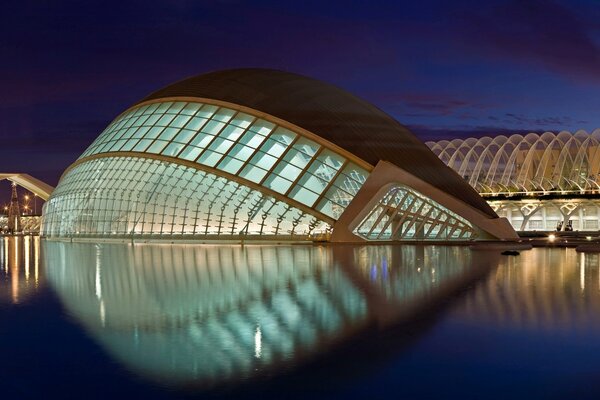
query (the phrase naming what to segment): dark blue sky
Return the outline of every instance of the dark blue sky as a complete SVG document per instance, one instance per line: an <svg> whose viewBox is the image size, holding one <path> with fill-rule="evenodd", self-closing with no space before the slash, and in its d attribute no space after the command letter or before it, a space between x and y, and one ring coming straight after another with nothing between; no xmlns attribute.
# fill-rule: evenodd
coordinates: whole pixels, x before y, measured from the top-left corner
<svg viewBox="0 0 600 400"><path fill-rule="evenodd" d="M20 1L4 3L0 18L0 134L2 171L26 171L55 185L62 170L70 164L117 114L150 92L178 79L218 69L241 67L265 67L288 70L333 83L376 104L425 139L530 131L592 130L600 127L600 0L545 1L541 0L490 1L251 1L144 1L55 1Z"/></svg>

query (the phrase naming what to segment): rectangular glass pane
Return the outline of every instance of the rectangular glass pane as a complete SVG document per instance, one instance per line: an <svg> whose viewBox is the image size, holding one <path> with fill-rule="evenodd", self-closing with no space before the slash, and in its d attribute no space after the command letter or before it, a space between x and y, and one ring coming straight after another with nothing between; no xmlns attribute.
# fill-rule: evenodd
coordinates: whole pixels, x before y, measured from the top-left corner
<svg viewBox="0 0 600 400"><path fill-rule="evenodd" d="M223 122L220 122L215 120L211 120L202 128L202 132L205 133L213 135L217 135L225 125Z"/></svg>
<svg viewBox="0 0 600 400"><path fill-rule="evenodd" d="M273 157L270 155L260 152L256 152L249 162L252 164L258 166L266 170L270 170L277 160L277 159Z"/></svg>
<svg viewBox="0 0 600 400"><path fill-rule="evenodd" d="M162 152L162 154L166 156L176 156L181 150L184 146L184 144L178 143L170 143Z"/></svg>
<svg viewBox="0 0 600 400"><path fill-rule="evenodd" d="M179 115L171 122L170 126L180 128L184 127L187 122L189 121L190 117L191 116L183 115Z"/></svg>
<svg viewBox="0 0 600 400"><path fill-rule="evenodd" d="M227 122L232 118L235 113L235 111L229 109L221 108L213 115L212 119L223 122Z"/></svg>
<svg viewBox="0 0 600 400"><path fill-rule="evenodd" d="M264 136L266 136L274 129L275 125L275 124L262 120L257 120L250 126L249 130L260 134Z"/></svg>
<svg viewBox="0 0 600 400"><path fill-rule="evenodd" d="M250 126L250 125L255 118L252 116L241 112L240 111L230 123L233 125L240 127L244 129Z"/></svg>
<svg viewBox="0 0 600 400"><path fill-rule="evenodd" d="M240 143L252 148L258 148L262 142L266 139L266 136L261 135L251 131L247 131L239 141L239 143Z"/></svg>
<svg viewBox="0 0 600 400"><path fill-rule="evenodd" d="M281 127L277 127L275 131L271 134L270 138L280 142L281 143L286 147L295 139L297 135L294 133L286 129Z"/></svg>
<svg viewBox="0 0 600 400"><path fill-rule="evenodd" d="M221 154L225 154L233 145L233 142L229 140L224 139L220 137L218 137L209 145L209 150L217 152Z"/></svg>
<svg viewBox="0 0 600 400"><path fill-rule="evenodd" d="M155 125L165 127L169 125L174 118L174 115L169 114L165 114L157 121Z"/></svg>
<svg viewBox="0 0 600 400"><path fill-rule="evenodd" d="M237 173L243 164L243 161L238 160L231 157L227 156L219 163L218 168L219 169L223 170L232 174L237 174Z"/></svg>
<svg viewBox="0 0 600 400"><path fill-rule="evenodd" d="M197 113L196 116L198 116L204 118L208 118L212 117L218 108L217 106L205 104Z"/></svg>
<svg viewBox="0 0 600 400"><path fill-rule="evenodd" d="M208 121L208 119L202 118L196 116L196 117L191 118L185 128L194 131L199 131Z"/></svg>
<svg viewBox="0 0 600 400"><path fill-rule="evenodd" d="M163 140L170 141L179 133L179 128L167 127L161 133L159 137L159 139Z"/></svg>
<svg viewBox="0 0 600 400"><path fill-rule="evenodd" d="M147 139L143 139L133 148L133 152L134 151L144 152L147 148L152 142L152 140Z"/></svg>
<svg viewBox="0 0 600 400"><path fill-rule="evenodd" d="M203 149L197 147L191 146L187 146L182 152L179 156L179 157L190 161L194 161L202 151Z"/></svg>
<svg viewBox="0 0 600 400"><path fill-rule="evenodd" d="M222 158L222 154L216 153L212 151L208 150L206 150L197 161L198 163L209 166L213 166Z"/></svg>
<svg viewBox="0 0 600 400"><path fill-rule="evenodd" d="M229 155L243 161L245 161L251 157L255 150L251 148L245 146L238 143L233 148L229 153Z"/></svg>
<svg viewBox="0 0 600 400"><path fill-rule="evenodd" d="M193 116L200 108L202 104L196 103L187 103L183 109L180 112L181 115Z"/></svg>
<svg viewBox="0 0 600 400"><path fill-rule="evenodd" d="M161 152L163 148L167 145L168 142L160 140L156 140L146 151L146 152L151 153L155 153L157 154Z"/></svg>
<svg viewBox="0 0 600 400"><path fill-rule="evenodd" d="M168 109L167 113L172 114L178 114L185 105L187 103L181 102L176 102L172 104L172 106Z"/></svg>
<svg viewBox="0 0 600 400"><path fill-rule="evenodd" d="M280 162L274 169L273 172L277 175L285 177L289 180L293 181L301 174L302 170L294 165L288 164L284 162Z"/></svg>
<svg viewBox="0 0 600 400"><path fill-rule="evenodd" d="M242 171L240 175L242 177L256 183L260 182L263 178L266 175L267 171L258 167L250 165L247 165Z"/></svg>
<svg viewBox="0 0 600 400"><path fill-rule="evenodd" d="M279 176L274 174L270 174L268 178L265 181L263 185L279 193L284 194L289 188L292 184L292 182Z"/></svg>
<svg viewBox="0 0 600 400"><path fill-rule="evenodd" d="M244 131L242 128L231 125L228 125L223 129L219 135L220 136L226 138L230 140L236 141Z"/></svg>
<svg viewBox="0 0 600 400"><path fill-rule="evenodd" d="M296 186L290 193L290 197L299 202L308 206L312 206L317 199L318 198L318 194L304 188Z"/></svg>
<svg viewBox="0 0 600 400"><path fill-rule="evenodd" d="M263 144L260 149L264 152L269 154L275 157L280 157L283 153L286 150L287 146L277 141L270 138L268 138Z"/></svg>
<svg viewBox="0 0 600 400"><path fill-rule="evenodd" d="M190 130L184 129L182 129L173 140L176 142L187 144L190 139L193 138L196 133L196 132Z"/></svg>

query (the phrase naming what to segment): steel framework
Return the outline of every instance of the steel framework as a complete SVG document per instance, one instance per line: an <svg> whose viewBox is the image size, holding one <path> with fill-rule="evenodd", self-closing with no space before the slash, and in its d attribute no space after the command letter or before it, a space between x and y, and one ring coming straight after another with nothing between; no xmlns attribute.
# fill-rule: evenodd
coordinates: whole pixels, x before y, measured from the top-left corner
<svg viewBox="0 0 600 400"><path fill-rule="evenodd" d="M489 137L447 140L426 143L441 160L456 171L483 196L502 196L525 195L529 196L555 194L562 195L600 193L600 128L591 133L581 130L573 134L564 130L558 134L547 132L542 134L530 133L524 136L517 134L509 136L500 135L493 138Z"/></svg>

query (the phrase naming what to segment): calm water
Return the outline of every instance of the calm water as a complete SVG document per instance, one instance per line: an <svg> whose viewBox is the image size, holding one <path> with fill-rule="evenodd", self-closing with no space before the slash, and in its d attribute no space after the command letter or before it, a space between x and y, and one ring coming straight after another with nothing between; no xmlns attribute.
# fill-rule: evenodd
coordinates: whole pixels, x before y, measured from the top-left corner
<svg viewBox="0 0 600 400"><path fill-rule="evenodd" d="M157 399L180 398L466 398L600 398L600 261L597 255L582 255L570 249L535 249L514 257L503 257L494 252L472 251L464 247L422 246L246 246L132 245L46 242L27 238L0 238L0 369L2 398L94 398L121 397Z"/></svg>

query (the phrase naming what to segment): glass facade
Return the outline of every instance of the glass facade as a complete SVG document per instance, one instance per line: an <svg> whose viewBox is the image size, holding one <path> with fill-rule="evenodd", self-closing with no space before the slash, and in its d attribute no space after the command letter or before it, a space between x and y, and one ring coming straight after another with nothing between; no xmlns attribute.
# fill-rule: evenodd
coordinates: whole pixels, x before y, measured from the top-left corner
<svg viewBox="0 0 600 400"><path fill-rule="evenodd" d="M284 127L246 113L214 105L191 102L162 102L143 105L129 110L112 122L98 138L83 154L80 159L97 154L117 152L137 152L175 158L234 175L241 180L246 180L292 199L334 219L339 217L366 179L368 172L332 150Z"/></svg>
<svg viewBox="0 0 600 400"><path fill-rule="evenodd" d="M127 156L92 159L76 166L65 174L52 196L44 206L44 218L42 232L46 237L117 235L198 235L209 237L266 235L275 237L308 238L327 236L331 229L330 225L303 211L252 188L217 175L166 161Z"/></svg>
<svg viewBox="0 0 600 400"><path fill-rule="evenodd" d="M45 217L42 234L48 236L147 235L181 235L230 237L265 236L304 238L327 238L331 231L331 225L342 213L364 183L369 173L326 145L265 119L236 110L198 102L162 101L134 107L117 117L80 157L78 161L64 176L45 207Z"/></svg>
<svg viewBox="0 0 600 400"><path fill-rule="evenodd" d="M394 185L386 192L354 231L355 234L368 240L464 240L474 238L475 232L473 228L466 220L425 196L403 185Z"/></svg>

